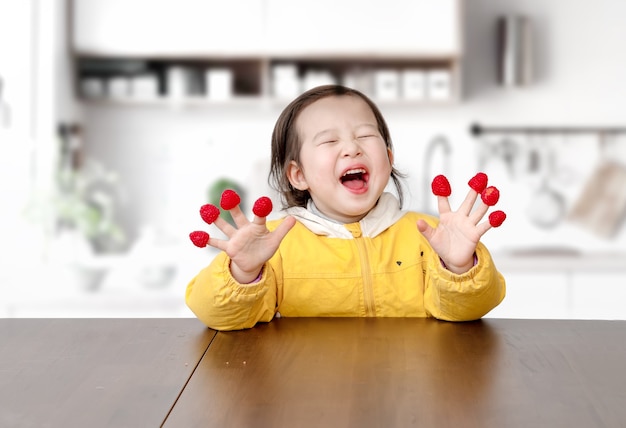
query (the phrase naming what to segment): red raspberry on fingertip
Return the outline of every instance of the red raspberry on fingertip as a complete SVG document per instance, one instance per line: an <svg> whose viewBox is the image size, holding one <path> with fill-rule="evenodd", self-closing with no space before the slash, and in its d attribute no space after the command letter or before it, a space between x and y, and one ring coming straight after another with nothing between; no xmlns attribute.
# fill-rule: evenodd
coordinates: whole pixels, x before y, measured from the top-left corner
<svg viewBox="0 0 626 428"><path fill-rule="evenodd" d="M230 189L225 189L221 196L220 205L222 209L226 210L230 210L234 208L240 204L241 200L239 195L234 190Z"/></svg>
<svg viewBox="0 0 626 428"><path fill-rule="evenodd" d="M448 180L445 176L440 174L434 177L431 184L431 188L434 195L447 197L451 195L451 188L450 184Z"/></svg>
<svg viewBox="0 0 626 428"><path fill-rule="evenodd" d="M498 227L503 223L506 218L506 214L502 211L498 210L491 213L488 218L489 220L489 224L493 227Z"/></svg>
<svg viewBox="0 0 626 428"><path fill-rule="evenodd" d="M481 172L479 172L473 177L468 181L468 185L475 191L480 194L487 186L488 181L488 177L485 173Z"/></svg>
<svg viewBox="0 0 626 428"><path fill-rule="evenodd" d="M210 238L209 234L207 232L201 231L194 231L189 234L189 236L191 240L194 245L201 248L206 247Z"/></svg>
<svg viewBox="0 0 626 428"><path fill-rule="evenodd" d="M489 206L493 206L494 205L498 202L500 194L498 189L494 186L490 186L486 188L481 192L481 198L484 203Z"/></svg>
<svg viewBox="0 0 626 428"><path fill-rule="evenodd" d="M204 204L200 209L200 213L201 217L207 224L211 224L218 218L220 214L220 210L215 205L209 204Z"/></svg>
<svg viewBox="0 0 626 428"><path fill-rule="evenodd" d="M267 217L271 212L273 208L272 200L267 196L263 196L258 199L255 202L252 210L255 215L259 217Z"/></svg>

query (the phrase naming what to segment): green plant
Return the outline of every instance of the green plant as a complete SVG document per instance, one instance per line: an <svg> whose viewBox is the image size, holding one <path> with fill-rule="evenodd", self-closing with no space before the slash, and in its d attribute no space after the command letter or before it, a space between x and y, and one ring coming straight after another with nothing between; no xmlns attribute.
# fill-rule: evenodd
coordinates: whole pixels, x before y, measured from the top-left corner
<svg viewBox="0 0 626 428"><path fill-rule="evenodd" d="M57 227L61 229L73 229L79 231L89 241L96 251L108 251L120 249L126 240L125 234L114 218L118 179L117 175L107 170L100 164L94 161L88 161L81 169L60 171L58 178L58 189L54 199L54 204Z"/></svg>

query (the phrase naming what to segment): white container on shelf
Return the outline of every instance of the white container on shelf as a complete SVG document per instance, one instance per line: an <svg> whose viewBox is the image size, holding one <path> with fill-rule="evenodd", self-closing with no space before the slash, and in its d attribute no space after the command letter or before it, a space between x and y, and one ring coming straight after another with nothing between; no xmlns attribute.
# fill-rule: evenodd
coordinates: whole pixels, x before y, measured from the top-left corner
<svg viewBox="0 0 626 428"><path fill-rule="evenodd" d="M377 99L382 100L398 100L400 93L400 74L398 70L386 69L384 70L377 70L374 74L374 94Z"/></svg>
<svg viewBox="0 0 626 428"><path fill-rule="evenodd" d="M106 87L105 82L102 78L94 77L86 77L81 79L80 85L81 87L81 94L83 97L92 99L106 97Z"/></svg>
<svg viewBox="0 0 626 428"><path fill-rule="evenodd" d="M401 78L402 82L401 86L402 90L402 98L409 100L421 100L426 98L426 74L424 70L416 69L407 69L402 72L402 76Z"/></svg>
<svg viewBox="0 0 626 428"><path fill-rule="evenodd" d="M372 71L356 68L345 73L342 80L343 85L357 90L363 93L368 96L373 96L373 80Z"/></svg>
<svg viewBox="0 0 626 428"><path fill-rule="evenodd" d="M228 68L211 68L205 72L206 97L212 100L227 100L232 98L233 88L233 72Z"/></svg>
<svg viewBox="0 0 626 428"><path fill-rule="evenodd" d="M452 97L452 79L450 70L444 69L433 69L428 71L427 76L427 90L428 98L432 100L450 100Z"/></svg>
<svg viewBox="0 0 626 428"><path fill-rule="evenodd" d="M130 79L125 76L115 76L108 79L108 97L116 99L127 99L130 95Z"/></svg>
<svg viewBox="0 0 626 428"><path fill-rule="evenodd" d="M180 66L171 66L167 69L166 76L166 86L167 96L174 99L183 98L190 95L190 82L189 71L186 67Z"/></svg>
<svg viewBox="0 0 626 428"><path fill-rule="evenodd" d="M159 96L158 87L158 81L156 76L152 74L141 74L132 77L130 83L131 88L130 91L132 97L140 99L153 99Z"/></svg>
<svg viewBox="0 0 626 428"><path fill-rule="evenodd" d="M304 91L320 86L330 84L335 84L336 80L330 72L324 71L314 70L310 70L305 73L303 79L302 90Z"/></svg>
<svg viewBox="0 0 626 428"><path fill-rule="evenodd" d="M301 92L302 84L298 76L297 66L294 64L277 64L272 67L272 92L273 96L279 99L291 99L296 97Z"/></svg>

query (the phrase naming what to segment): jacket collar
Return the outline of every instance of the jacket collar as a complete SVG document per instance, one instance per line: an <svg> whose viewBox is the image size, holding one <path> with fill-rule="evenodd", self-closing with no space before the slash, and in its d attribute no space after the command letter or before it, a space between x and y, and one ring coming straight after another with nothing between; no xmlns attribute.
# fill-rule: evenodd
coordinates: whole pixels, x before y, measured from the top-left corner
<svg viewBox="0 0 626 428"><path fill-rule="evenodd" d="M358 222L363 236L372 238L380 234L399 219L405 214L399 207L399 203L396 197L392 193L385 192L381 196L377 204L363 219ZM285 213L294 217L312 232L318 235L346 239L352 238L352 234L345 225L325 218L315 213L310 208L296 207L292 207L285 210ZM308 204L312 204L311 200Z"/></svg>

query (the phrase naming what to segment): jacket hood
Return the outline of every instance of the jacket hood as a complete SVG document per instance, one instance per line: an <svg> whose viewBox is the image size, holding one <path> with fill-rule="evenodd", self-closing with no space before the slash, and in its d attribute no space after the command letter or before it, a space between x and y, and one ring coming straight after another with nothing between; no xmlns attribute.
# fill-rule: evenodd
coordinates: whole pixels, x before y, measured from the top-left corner
<svg viewBox="0 0 626 428"><path fill-rule="evenodd" d="M397 198L391 193L386 192L381 195L377 204L363 219L358 222L360 226L362 235L368 237L372 238L380 234L402 217L406 213L400 210ZM339 238L349 239L353 237L352 233L344 225L324 218L314 213L310 209L301 207L290 207L283 212L294 217L312 232L318 235ZM308 204L312 204L311 200Z"/></svg>

